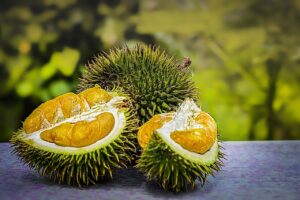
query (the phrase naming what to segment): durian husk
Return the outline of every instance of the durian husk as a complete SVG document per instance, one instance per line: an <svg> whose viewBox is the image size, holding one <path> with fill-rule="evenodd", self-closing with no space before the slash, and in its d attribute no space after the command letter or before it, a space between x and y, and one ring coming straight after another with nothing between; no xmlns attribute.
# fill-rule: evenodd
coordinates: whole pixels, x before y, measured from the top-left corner
<svg viewBox="0 0 300 200"><path fill-rule="evenodd" d="M175 113L166 113L153 117L140 128L138 132L138 140L143 150L137 162L136 166L142 173L146 175L149 180L155 180L159 186L166 190L177 192L183 191L189 189L194 189L197 178L203 187L208 175L213 175L220 170L224 156L220 149L222 148L218 142L217 125L214 119L207 113L202 111L193 100L187 98Z"/></svg>
<svg viewBox="0 0 300 200"><path fill-rule="evenodd" d="M166 113L176 110L185 98L191 98L197 101L197 92L194 84L192 80L192 74L189 68L190 62L180 62L160 49L158 46L149 46L142 44L138 44L132 48L125 46L118 48L111 49L109 53L104 52L95 58L87 64L84 72L80 80L79 87L79 92L98 83L102 88L110 90L115 87L120 87L129 97L132 101L139 120L139 126L147 121L153 116L157 114Z"/></svg>
<svg viewBox="0 0 300 200"><path fill-rule="evenodd" d="M133 141L136 141L136 134L138 122L135 112L130 101L127 100L119 106L119 112L124 112L126 119L126 125L120 132L120 136L110 143L92 151L79 150L74 153L62 153L59 151L52 150L50 151L46 148L41 148L34 144L32 140L24 140L22 135L26 134L23 128L14 133L10 141L12 145L12 152L18 156L21 160L31 168L32 168L42 175L60 184L76 185L80 187L95 184L106 178L112 178L114 170L118 168L125 168L131 163L134 158L132 155L136 155L136 146ZM112 93L124 95L121 91L117 89Z"/></svg>
<svg viewBox="0 0 300 200"><path fill-rule="evenodd" d="M138 160L136 166L142 173L146 175L149 181L154 181L162 188L167 191L179 192L184 191L195 188L196 184L196 179L200 181L201 186L204 186L208 175L214 176L215 173L218 172L223 164L222 159L224 158L224 154L221 151L222 148L219 143L219 148L217 156L216 161L210 164L204 165L200 163L195 163L188 160L183 157L175 152L161 139L159 135L154 133L150 141Z"/></svg>

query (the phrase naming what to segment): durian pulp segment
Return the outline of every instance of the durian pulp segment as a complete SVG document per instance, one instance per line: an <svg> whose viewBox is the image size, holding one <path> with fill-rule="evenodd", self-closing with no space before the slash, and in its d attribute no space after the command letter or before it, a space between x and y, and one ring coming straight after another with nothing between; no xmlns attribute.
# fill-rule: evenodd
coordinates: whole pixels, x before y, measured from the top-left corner
<svg viewBox="0 0 300 200"><path fill-rule="evenodd" d="M119 136L126 125L126 119L124 111L121 111L115 106L125 98L123 97L114 97L111 101L106 104L99 104L94 106L89 110L80 114L67 119L61 122L54 124L50 127L43 129L37 131L27 135L24 131L19 135L20 139L32 146L33 146L39 149L53 152L57 153L70 154L80 154L87 153L105 146L110 144L112 142ZM100 140L90 145L78 148L79 147L68 147L60 146L50 142L45 141L40 138L41 133L46 130L51 129L64 123L69 122L74 123L80 121L90 121L95 120L97 116L104 112L110 112L114 117L115 121L115 125L112 131L106 136Z"/></svg>
<svg viewBox="0 0 300 200"><path fill-rule="evenodd" d="M201 112L201 109L195 104L193 100L187 98L181 105L179 109L172 120L166 123L165 123L163 127L157 130L157 134L162 138L171 149L183 157L193 162L202 164L209 165L215 162L218 156L218 143L217 139L211 148L207 152L203 154L199 154L185 149L179 144L174 141L170 136L173 131L178 130L184 130L198 128L202 128L202 125L195 122L194 118L197 113Z"/></svg>

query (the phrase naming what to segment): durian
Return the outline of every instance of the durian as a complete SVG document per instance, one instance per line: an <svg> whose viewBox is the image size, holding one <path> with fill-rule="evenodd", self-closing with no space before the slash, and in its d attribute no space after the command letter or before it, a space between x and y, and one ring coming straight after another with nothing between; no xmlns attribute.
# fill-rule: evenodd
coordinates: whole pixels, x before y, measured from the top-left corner
<svg viewBox="0 0 300 200"><path fill-rule="evenodd" d="M21 129L13 135L11 141L13 145L13 151L27 164L36 170L41 174L59 183L65 183L78 186L94 184L105 177L112 177L113 170L116 168L124 168L132 159L131 155L135 150L134 144L131 141L135 134L133 134L137 125L137 120L130 108L130 103L127 97L121 96L115 92L108 92L102 89L98 86L83 91L79 94L67 93L57 97L42 104L31 113L25 120Z"/></svg>
<svg viewBox="0 0 300 200"><path fill-rule="evenodd" d="M204 184L208 175L212 175L222 167L222 159L225 155L221 152L217 136L217 126L215 121L208 113L204 112L190 99L186 99L177 111L164 114L156 115L138 129L138 142L143 150L141 155L137 162L136 167L146 175L149 180L156 180L159 185L164 189L176 192L194 188L196 179L199 179L202 185Z"/></svg>
<svg viewBox="0 0 300 200"><path fill-rule="evenodd" d="M148 46L139 44L132 48L125 47L112 49L108 54L104 53L91 61L86 67L79 84L79 91L83 90L92 86L98 84L105 89L111 89L115 87L120 87L130 98L140 121L140 125L149 120L154 114L166 113L175 110L178 106L186 98L196 99L197 96L194 84L191 78L191 72L188 68L191 62L187 57L181 62L176 60L171 56L162 51L158 47Z"/></svg>

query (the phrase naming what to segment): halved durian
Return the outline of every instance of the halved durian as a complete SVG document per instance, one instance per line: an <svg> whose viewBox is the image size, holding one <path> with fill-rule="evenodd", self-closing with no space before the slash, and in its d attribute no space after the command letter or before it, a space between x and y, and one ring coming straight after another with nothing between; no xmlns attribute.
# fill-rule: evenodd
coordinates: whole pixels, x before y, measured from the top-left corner
<svg viewBox="0 0 300 200"><path fill-rule="evenodd" d="M136 150L131 140L134 136L134 131L137 124L135 117L131 112L130 105L126 97L117 95L117 93L110 93L97 86L96 87L88 89L78 94L68 93L57 97L42 104L31 113L26 119L23 124L23 128L14 135L11 140L15 153L27 164L42 174L60 183L66 183L72 185L86 185L95 183L105 176L112 176L112 169L117 168L126 167L127 163L131 162L132 158L131 154Z"/></svg>
<svg viewBox="0 0 300 200"><path fill-rule="evenodd" d="M187 189L189 187L194 188L197 177L203 185L205 183L207 175L212 174L220 169L222 164L221 159L223 155L219 149L217 134L217 126L215 121L208 113L204 112L190 99L186 99L181 105L177 112L157 115L140 127L138 133L138 141L143 150L141 155L137 163L137 168L141 170L150 180L156 180L160 186L167 190L172 190L176 192Z"/></svg>

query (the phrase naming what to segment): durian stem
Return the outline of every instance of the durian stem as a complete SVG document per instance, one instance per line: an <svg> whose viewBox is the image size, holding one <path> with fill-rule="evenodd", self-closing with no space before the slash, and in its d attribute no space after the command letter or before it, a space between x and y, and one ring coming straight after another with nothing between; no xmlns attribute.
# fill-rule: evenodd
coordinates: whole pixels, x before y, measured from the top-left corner
<svg viewBox="0 0 300 200"><path fill-rule="evenodd" d="M192 62L190 58L186 57L184 58L183 58L181 62L178 66L178 69L183 70L187 69L191 64Z"/></svg>

